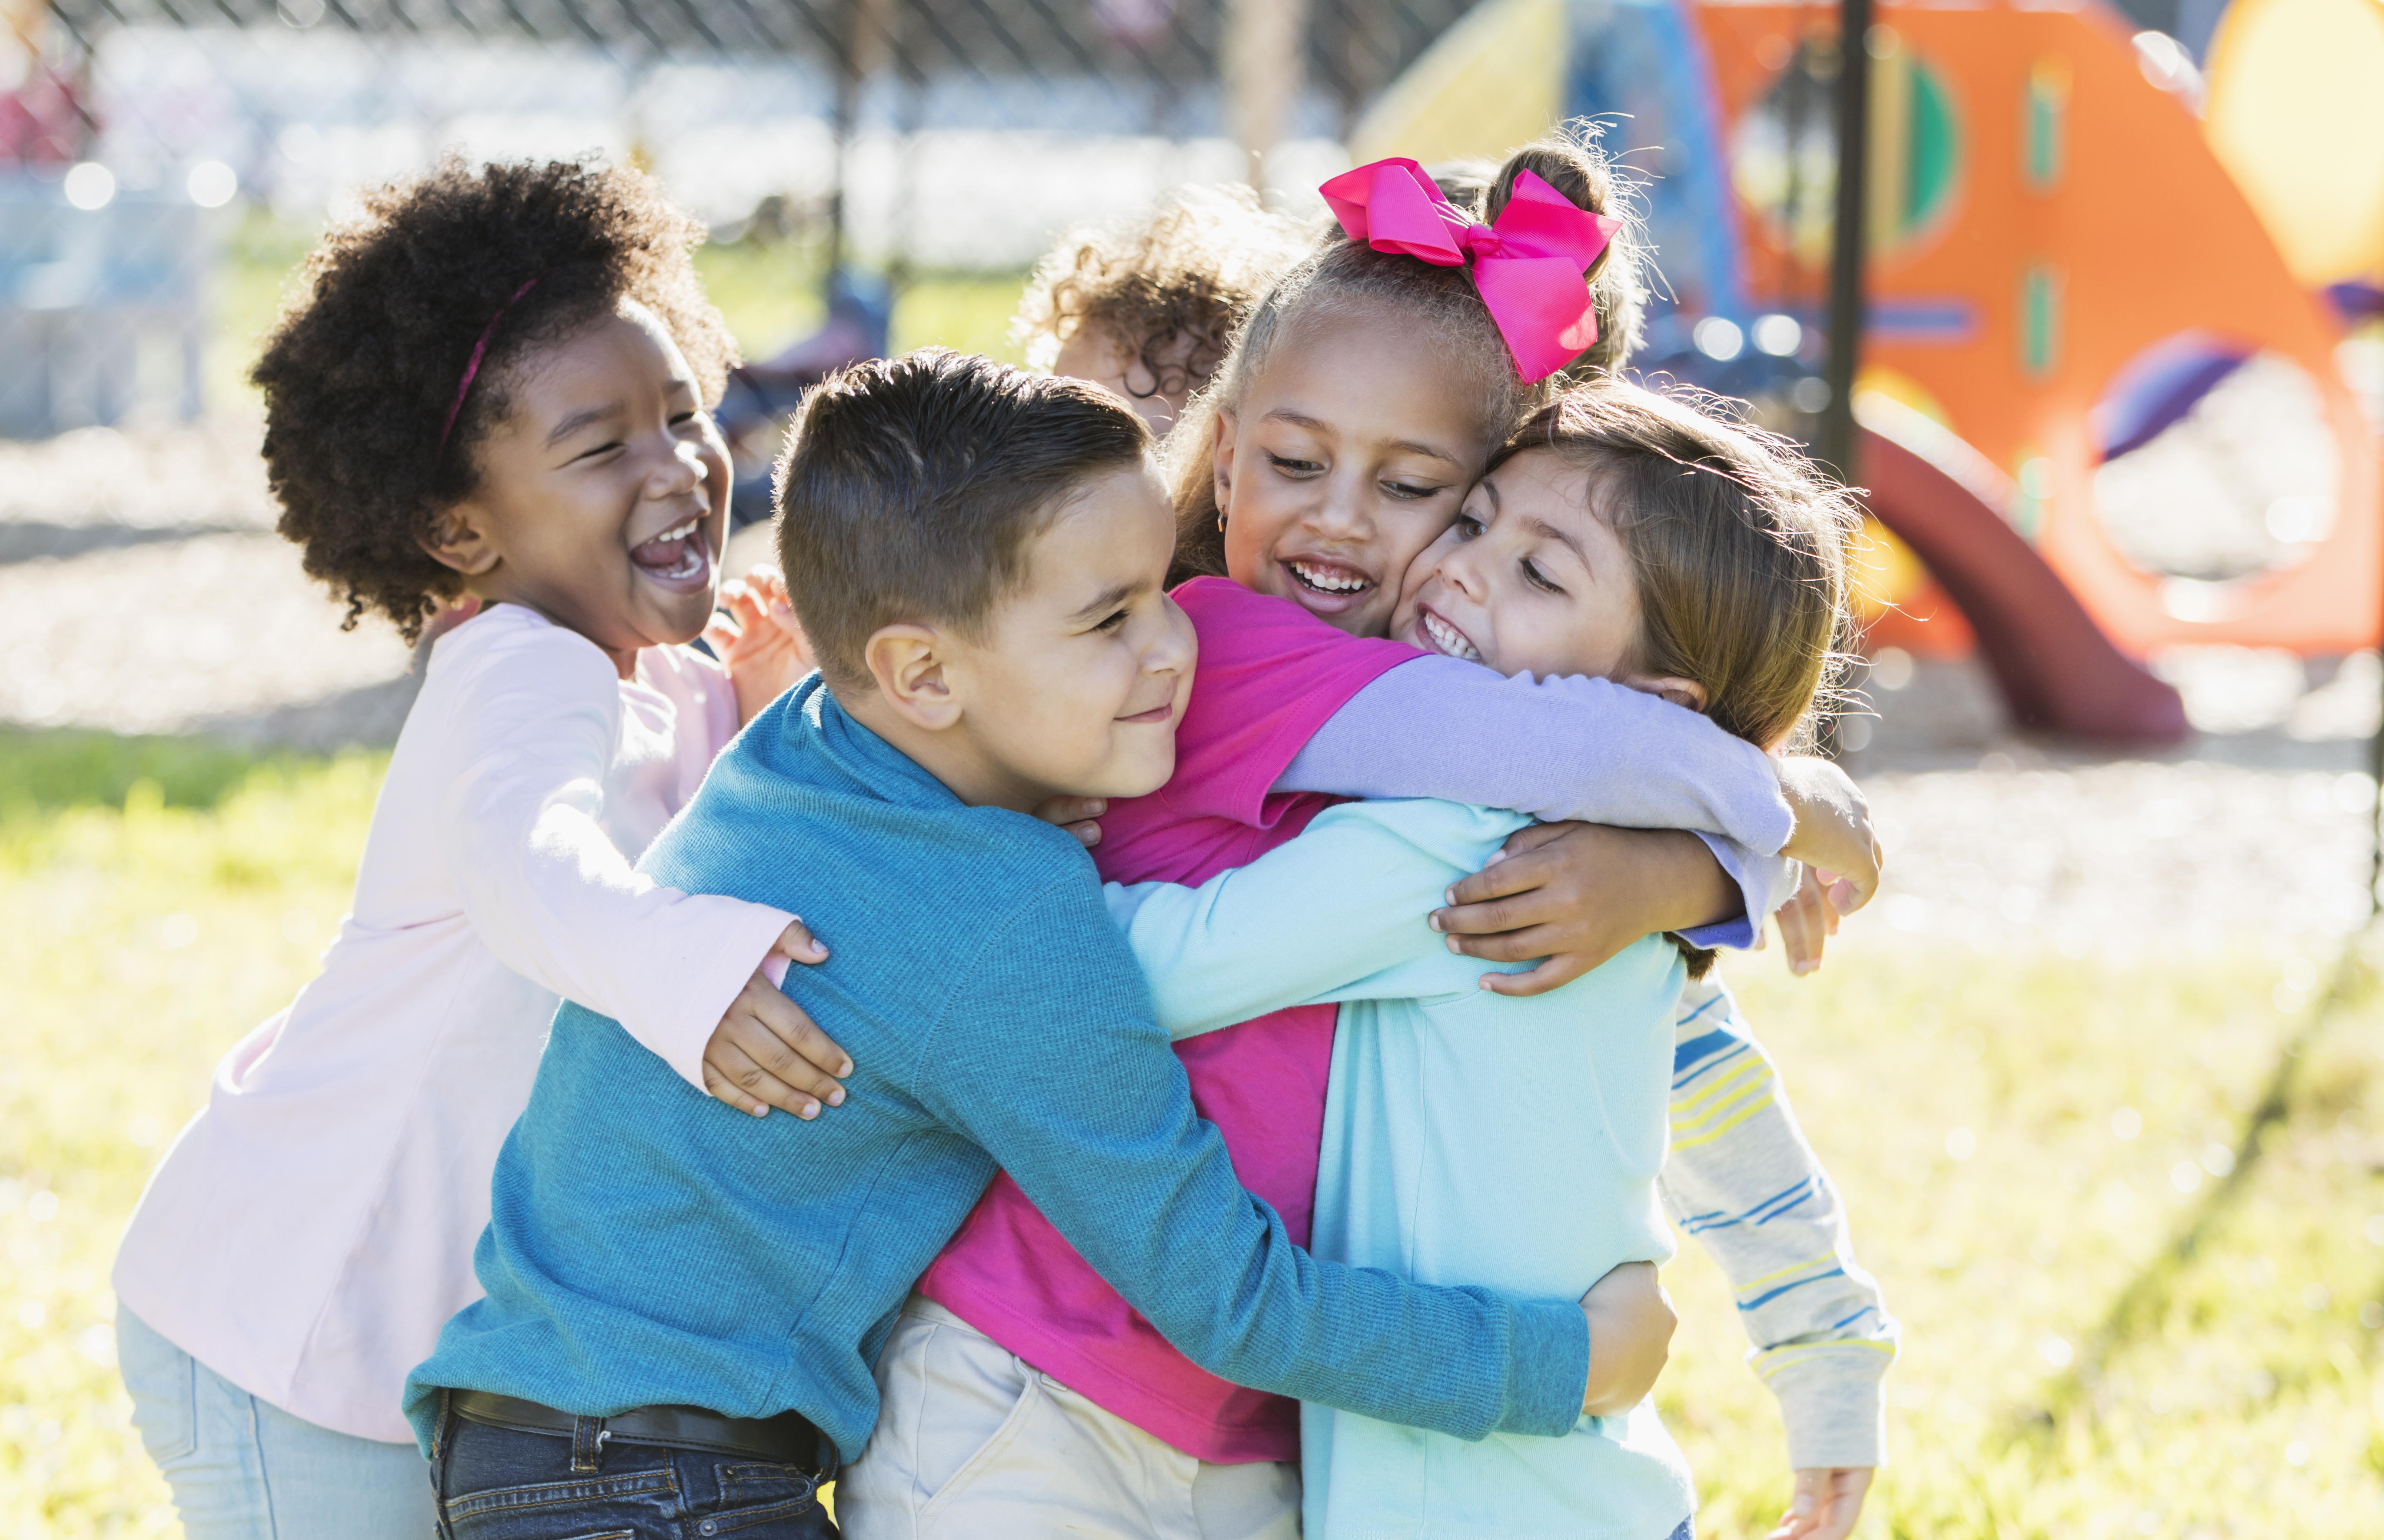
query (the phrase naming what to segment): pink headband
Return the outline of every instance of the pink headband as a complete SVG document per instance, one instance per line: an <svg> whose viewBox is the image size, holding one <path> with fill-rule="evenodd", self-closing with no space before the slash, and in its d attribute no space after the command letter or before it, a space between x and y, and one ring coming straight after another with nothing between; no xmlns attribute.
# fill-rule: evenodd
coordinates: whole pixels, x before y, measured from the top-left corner
<svg viewBox="0 0 2384 1540"><path fill-rule="evenodd" d="M1393 157L1355 168L1322 184L1320 191L1350 239L1442 267L1467 267L1525 382L1534 382L1557 372L1597 341L1595 304L1585 280L1586 271L1607 249L1621 220L1583 210L1529 169L1519 173L1509 202L1491 225L1478 224L1441 197L1437 186L1415 160Z"/></svg>
<svg viewBox="0 0 2384 1540"><path fill-rule="evenodd" d="M512 307L536 285L540 279L534 276L521 285L490 318L473 347L452 404L446 415L434 453L434 462L441 455L470 389L481 366L496 328Z"/></svg>

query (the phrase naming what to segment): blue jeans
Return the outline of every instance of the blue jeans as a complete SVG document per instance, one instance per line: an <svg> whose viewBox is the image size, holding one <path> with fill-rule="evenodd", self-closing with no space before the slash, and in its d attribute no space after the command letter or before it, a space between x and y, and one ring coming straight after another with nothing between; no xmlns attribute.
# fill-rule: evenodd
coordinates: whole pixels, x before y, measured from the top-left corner
<svg viewBox="0 0 2384 1540"><path fill-rule="evenodd" d="M133 1403L133 1420L148 1453L169 1483L187 1540L424 1540L436 1521L427 1470L415 1445L367 1440L314 1424L239 1388L119 1307L117 1326L119 1370Z"/></svg>
<svg viewBox="0 0 2384 1540"><path fill-rule="evenodd" d="M438 1497L440 1540L837 1540L838 1531L820 1502L815 1477L799 1467L747 1457L584 1437L490 1427L443 1412L431 1460L431 1484Z"/></svg>

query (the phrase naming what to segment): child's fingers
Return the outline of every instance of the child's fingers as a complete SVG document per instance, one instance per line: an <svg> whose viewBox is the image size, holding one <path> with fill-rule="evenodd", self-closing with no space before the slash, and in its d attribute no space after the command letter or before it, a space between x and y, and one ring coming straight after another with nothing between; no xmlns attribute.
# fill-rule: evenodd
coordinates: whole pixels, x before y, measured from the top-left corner
<svg viewBox="0 0 2384 1540"><path fill-rule="evenodd" d="M1555 925L1525 924L1503 932L1488 934L1448 935L1445 943L1449 950L1457 954L1496 962L1537 962L1567 953L1578 956L1583 950L1581 937Z"/></svg>
<svg viewBox="0 0 2384 1540"><path fill-rule="evenodd" d="M1097 846L1101 838L1101 826L1098 821L1086 820L1062 826L1085 846L1090 848Z"/></svg>
<svg viewBox="0 0 2384 1540"><path fill-rule="evenodd" d="M807 1121L818 1117L821 1109L818 1098L777 1076L754 1060L744 1046L757 1039L751 1033L739 1041L726 1022L708 1045L703 1062L706 1088L717 1099L756 1116L766 1115L767 1106L775 1106Z"/></svg>
<svg viewBox="0 0 2384 1540"><path fill-rule="evenodd" d="M828 955L827 949L814 938L798 915L782 932L771 950L772 954L784 956L794 962L813 964L824 962Z"/></svg>
<svg viewBox="0 0 2384 1540"><path fill-rule="evenodd" d="M1570 825L1533 823L1518 830L1505 841L1494 862L1526 853L1566 837Z"/></svg>
<svg viewBox="0 0 2384 1540"><path fill-rule="evenodd" d="M797 1085L838 1106L844 1095L835 1077L852 1074L851 1057L818 1027L806 1012L776 988L748 986L721 1026L745 1052L779 1078Z"/></svg>
<svg viewBox="0 0 2384 1540"><path fill-rule="evenodd" d="M1834 1470L1825 1486L1826 1498L1816 1517L1808 1540L1848 1540L1858 1522L1865 1499L1875 1474L1869 1467Z"/></svg>
<svg viewBox="0 0 2384 1540"><path fill-rule="evenodd" d="M1826 1472L1807 1469L1796 1471L1791 1504L1766 1540L1808 1540L1820 1519L1827 1493Z"/></svg>
<svg viewBox="0 0 2384 1540"><path fill-rule="evenodd" d="M765 1117L769 1110L768 1105L740 1088L708 1056L702 1068L706 1090L716 1099L755 1117Z"/></svg>
<svg viewBox="0 0 2384 1540"><path fill-rule="evenodd" d="M1480 975L1479 986L1484 991L1509 997L1523 997L1543 994L1570 983L1590 971L1596 962L1586 954L1556 952L1531 969L1516 973L1492 972Z"/></svg>
<svg viewBox="0 0 2384 1540"><path fill-rule="evenodd" d="M1062 795L1049 798L1034 810L1034 816L1047 822L1065 826L1099 818L1107 812L1107 801L1101 798Z"/></svg>
<svg viewBox="0 0 2384 1540"><path fill-rule="evenodd" d="M1434 911L1426 918L1432 929L1450 937L1450 949L1467 955L1486 956L1498 961L1518 961L1546 952L1500 954L1459 944L1463 939L1479 937L1506 937L1510 933L1548 923L1553 916L1533 900L1539 890L1535 888L1513 895Z"/></svg>
<svg viewBox="0 0 2384 1540"><path fill-rule="evenodd" d="M1445 896L1449 907L1437 913L1441 917L1526 892L1544 885L1560 867L1553 857L1537 850L1507 855L1454 885ZM1470 924L1462 925L1435 925L1443 929L1503 929L1509 926Z"/></svg>
<svg viewBox="0 0 2384 1540"><path fill-rule="evenodd" d="M1814 973L1820 964L1826 933L1818 916L1819 889L1804 886L1777 913L1776 919L1788 965L1793 975L1802 977Z"/></svg>

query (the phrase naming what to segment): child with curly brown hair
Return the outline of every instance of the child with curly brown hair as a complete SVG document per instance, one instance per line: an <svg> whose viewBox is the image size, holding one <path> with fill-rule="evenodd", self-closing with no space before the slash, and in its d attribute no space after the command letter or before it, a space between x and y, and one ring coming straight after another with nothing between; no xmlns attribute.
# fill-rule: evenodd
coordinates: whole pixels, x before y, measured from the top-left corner
<svg viewBox="0 0 2384 1540"><path fill-rule="evenodd" d="M844 1054L758 972L766 958L817 962L826 954L791 913L658 886L631 863L694 791L717 751L805 666L782 592L765 575L729 589L737 623L713 624L729 491L726 453L708 416L735 350L690 262L702 230L640 173L575 164L466 166L454 162L368 196L363 219L327 236L253 375L265 392L269 478L307 571L416 640L432 615L468 601L478 612L437 639L375 809L352 907L313 982L231 1050L142 1199L117 1261L119 1360L146 1447L169 1481L191 1540L279 1534L320 1540L429 1532L430 1490L399 1404L404 1380L450 1315L479 1293L471 1267L499 1145L523 1107L559 997L604 1010L688 1080L753 1114L768 1109L735 1085L763 1063L784 1071L777 1104L804 1116L840 1099Z"/></svg>
<svg viewBox="0 0 2384 1540"><path fill-rule="evenodd" d="M1309 223L1266 209L1246 185L1179 188L1139 224L1071 232L1043 258L1029 280L1012 327L1012 340L1024 345L1030 366L1100 385L1128 401L1158 434L1167 432L1193 395L1205 387L1251 307L1273 281L1312 250L1319 231Z"/></svg>

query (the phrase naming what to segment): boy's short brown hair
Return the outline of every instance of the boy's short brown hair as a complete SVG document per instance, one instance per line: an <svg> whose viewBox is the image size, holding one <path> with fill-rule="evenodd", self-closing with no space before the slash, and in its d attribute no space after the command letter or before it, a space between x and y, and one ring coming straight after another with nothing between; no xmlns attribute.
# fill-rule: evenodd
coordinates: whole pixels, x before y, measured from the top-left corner
<svg viewBox="0 0 2384 1540"><path fill-rule="evenodd" d="M1180 187L1139 224L1074 231L1062 238L1031 275L1012 326L1012 340L1025 346L1030 365L1049 368L1062 343L1088 325L1107 332L1130 362L1125 388L1141 398L1190 395L1207 384L1248 311L1277 276L1305 257L1318 241L1315 225L1265 208L1248 186Z"/></svg>
<svg viewBox="0 0 2384 1540"><path fill-rule="evenodd" d="M1024 547L1062 512L1071 494L1091 477L1141 464L1153 441L1140 416L1109 392L1079 380L1042 377L980 356L928 347L896 359L868 361L838 372L807 393L786 441L774 480L778 554L791 600L826 681L838 690L873 689L863 652L870 635L890 623L932 622L978 633L1000 599L1025 580Z"/></svg>

